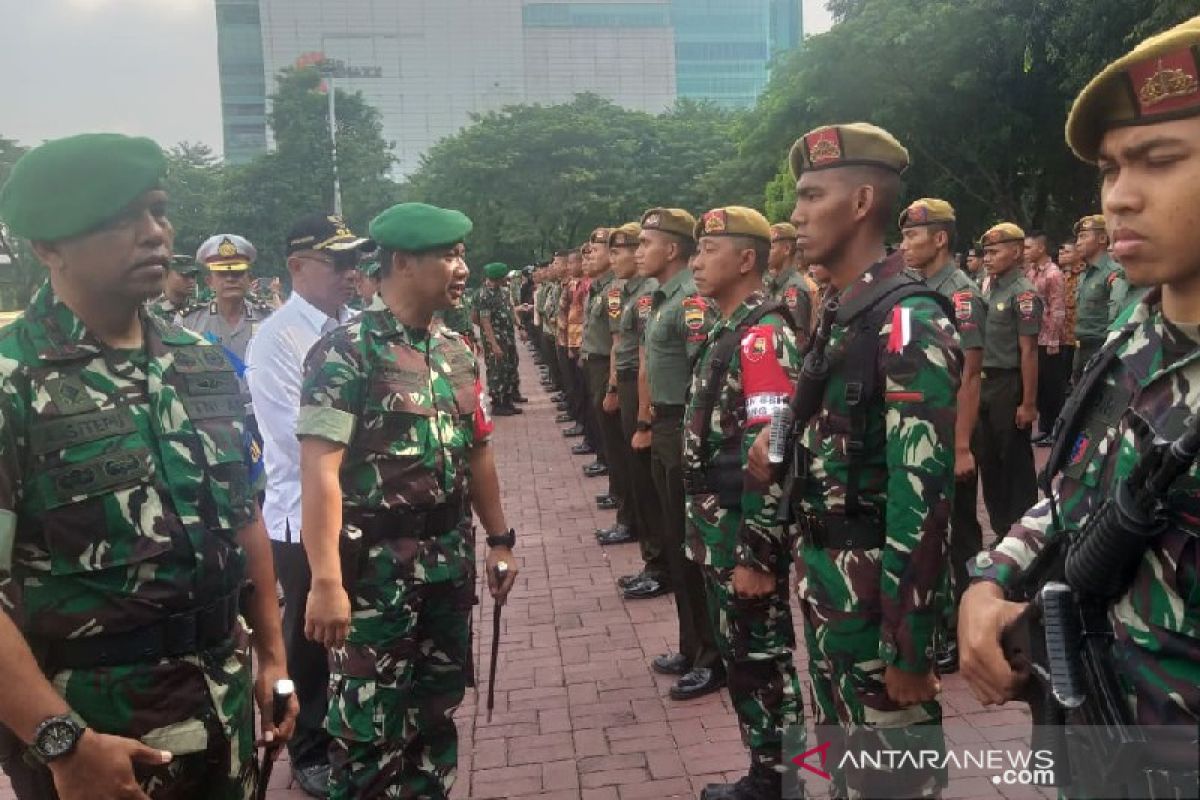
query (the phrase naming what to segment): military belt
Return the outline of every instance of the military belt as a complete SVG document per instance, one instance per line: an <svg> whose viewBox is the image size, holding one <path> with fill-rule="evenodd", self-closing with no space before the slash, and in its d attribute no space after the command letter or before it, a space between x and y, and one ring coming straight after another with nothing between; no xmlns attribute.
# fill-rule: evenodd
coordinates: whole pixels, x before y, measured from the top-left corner
<svg viewBox="0 0 1200 800"><path fill-rule="evenodd" d="M445 503L425 508L397 508L368 511L346 511L346 522L359 528L363 533L364 544L368 545L381 541L401 539L412 539L427 540L441 536L460 525L465 514L465 507L461 498L453 498Z"/></svg>
<svg viewBox="0 0 1200 800"><path fill-rule="evenodd" d="M1013 368L997 367L989 367L981 370L981 379L985 379L989 377L1000 377L1020 372L1020 368L1018 367Z"/></svg>
<svg viewBox="0 0 1200 800"><path fill-rule="evenodd" d="M637 381L639 374L639 368L630 368L628 369L619 369L616 371L616 375L619 382L626 382Z"/></svg>
<svg viewBox="0 0 1200 800"><path fill-rule="evenodd" d="M226 645L231 641L240 609L241 591L230 594L205 607L172 614L158 621L129 631L67 639L50 639L34 636L27 637L30 646L46 674L51 676L64 669L89 669L155 663L163 659L194 655Z"/></svg>
<svg viewBox="0 0 1200 800"><path fill-rule="evenodd" d="M806 512L799 515L797 522L800 534L806 545L817 548L846 550L855 549L874 549L883 547L886 540L886 527L882 519L874 514L849 517L840 514L820 515Z"/></svg>

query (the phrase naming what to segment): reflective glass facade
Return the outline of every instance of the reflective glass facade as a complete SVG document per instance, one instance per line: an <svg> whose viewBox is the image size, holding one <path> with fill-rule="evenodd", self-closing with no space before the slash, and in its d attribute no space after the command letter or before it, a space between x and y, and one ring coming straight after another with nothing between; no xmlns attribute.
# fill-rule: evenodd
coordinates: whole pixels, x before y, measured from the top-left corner
<svg viewBox="0 0 1200 800"><path fill-rule="evenodd" d="M266 76L264 68L259 0L215 0L218 32L218 59L223 121L224 149L226 159L231 163L244 163L267 149L266 127Z"/></svg>

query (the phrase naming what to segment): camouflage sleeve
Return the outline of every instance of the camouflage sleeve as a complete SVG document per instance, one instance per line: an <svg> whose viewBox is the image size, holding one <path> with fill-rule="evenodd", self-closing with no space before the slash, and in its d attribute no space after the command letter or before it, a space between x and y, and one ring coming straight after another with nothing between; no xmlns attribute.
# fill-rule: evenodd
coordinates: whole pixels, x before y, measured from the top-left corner
<svg viewBox="0 0 1200 800"><path fill-rule="evenodd" d="M884 346L880 361L884 384L887 478L886 540L881 557L881 584L882 620L880 658L909 672L924 672L929 668L934 630L942 616L940 586L945 581L948 521L953 483L956 401L963 360L953 325L931 299L914 297L898 305L880 333Z"/></svg>
<svg viewBox="0 0 1200 800"><path fill-rule="evenodd" d="M484 292L481 292L477 305L477 311L480 322L487 321L491 323L493 297L490 291L485 290Z"/></svg>
<svg viewBox="0 0 1200 800"><path fill-rule="evenodd" d="M967 563L967 572L972 580L987 580L1000 585L1007 593L1016 586L1037 555L1057 537L1057 529L1053 526L1049 499L1043 499L1030 509L1026 514L993 549L982 551Z"/></svg>
<svg viewBox="0 0 1200 800"><path fill-rule="evenodd" d="M685 341L688 358L694 363L712 328L719 317L714 307L702 296L697 293L683 299L681 319L682 326L680 332Z"/></svg>
<svg viewBox="0 0 1200 800"><path fill-rule="evenodd" d="M1124 306L1129 289L1129 285L1122 269L1118 267L1109 272L1105 279L1108 292L1108 321L1111 326L1118 318Z"/></svg>
<svg viewBox="0 0 1200 800"><path fill-rule="evenodd" d="M772 571L774 556L785 542L785 528L774 521L781 493L778 483L765 486L750 476L747 470L750 450L757 435L769 422L775 409L788 405L792 389L799 375L799 352L795 334L781 319L773 315L748 330L741 343L740 366L742 390L745 400L746 426L742 442L742 467L745 476L741 503L742 519L735 544L734 555L737 564Z"/></svg>
<svg viewBox="0 0 1200 800"><path fill-rule="evenodd" d="M6 380L0 391L0 463L0 609L12 614L20 602L18 587L13 583L12 568L17 531L16 505L21 493L21 459L18 447L17 427L20 423L20 404L12 402L17 397Z"/></svg>
<svg viewBox="0 0 1200 800"><path fill-rule="evenodd" d="M312 436L348 446L354 435L357 420L362 412L365 395L366 374L362 356L350 331L359 329L358 325L336 329L322 338L310 351L305 361L305 376L302 388L297 430L297 437Z"/></svg>

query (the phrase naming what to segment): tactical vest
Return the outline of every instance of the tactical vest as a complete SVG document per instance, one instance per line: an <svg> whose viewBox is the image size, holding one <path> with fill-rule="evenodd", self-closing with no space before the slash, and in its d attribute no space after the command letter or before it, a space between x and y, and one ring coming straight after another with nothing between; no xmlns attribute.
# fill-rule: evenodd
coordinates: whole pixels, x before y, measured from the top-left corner
<svg viewBox="0 0 1200 800"><path fill-rule="evenodd" d="M158 557L169 553L191 563L192 577L177 588L198 606L239 592L245 569L233 568L237 559L236 527L246 522L233 515L250 502L244 426L245 402L230 366L219 348L193 344L183 345L164 342L160 328L152 322L145 327L148 360L170 359L159 386L153 371L139 400L148 404L147 417L154 437L147 439L136 426L130 397L87 389L85 366L101 355L72 362L38 362L28 370L30 397L50 397L50 403L33 405L23 473L29 477L21 510L21 522L38 527L50 556L48 570L57 577L141 564L150 571ZM128 619L103 619L103 609L96 609L98 626L109 632L130 628ZM119 512L133 524L114 525L110 518L117 493L126 493ZM198 467L200 474L171 474L182 458ZM20 579L37 573L22 567Z"/></svg>

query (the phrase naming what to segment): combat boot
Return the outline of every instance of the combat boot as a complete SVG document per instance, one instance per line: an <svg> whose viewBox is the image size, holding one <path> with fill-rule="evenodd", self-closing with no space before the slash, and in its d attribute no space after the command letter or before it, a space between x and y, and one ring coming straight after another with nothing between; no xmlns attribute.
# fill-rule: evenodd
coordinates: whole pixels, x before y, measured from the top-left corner
<svg viewBox="0 0 1200 800"><path fill-rule="evenodd" d="M701 791L700 800L779 800L782 795L782 774L767 767L752 763L749 773L733 784L709 784Z"/></svg>

